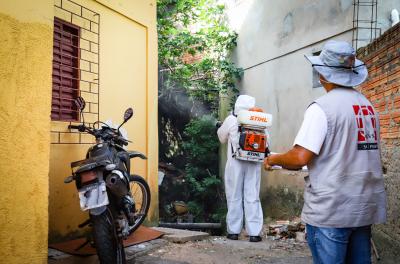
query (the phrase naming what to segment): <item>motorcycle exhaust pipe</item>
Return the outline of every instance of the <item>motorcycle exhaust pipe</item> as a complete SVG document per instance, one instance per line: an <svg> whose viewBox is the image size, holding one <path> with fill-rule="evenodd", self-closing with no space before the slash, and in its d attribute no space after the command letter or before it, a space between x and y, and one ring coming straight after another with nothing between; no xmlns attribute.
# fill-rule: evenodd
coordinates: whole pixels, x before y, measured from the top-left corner
<svg viewBox="0 0 400 264"><path fill-rule="evenodd" d="M118 199L122 199L129 192L127 184L124 177L120 171L113 171L110 175L106 177L106 184L107 186L111 191Z"/></svg>

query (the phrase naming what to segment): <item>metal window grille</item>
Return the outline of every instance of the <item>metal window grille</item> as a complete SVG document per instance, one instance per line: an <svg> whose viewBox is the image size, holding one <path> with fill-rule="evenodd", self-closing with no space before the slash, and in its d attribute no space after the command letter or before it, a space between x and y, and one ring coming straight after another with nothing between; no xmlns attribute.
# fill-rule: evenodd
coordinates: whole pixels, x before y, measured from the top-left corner
<svg viewBox="0 0 400 264"><path fill-rule="evenodd" d="M359 48L367 45L381 35L381 30L378 26L377 21L377 16L378 0L353 0L353 34L352 38L353 46L356 50Z"/></svg>
<svg viewBox="0 0 400 264"><path fill-rule="evenodd" d="M52 88L52 101L51 116L52 120L65 121L79 121L79 113L75 105L74 101L79 95L79 50L80 28L77 26L57 18L55 18L54 23L53 61Z"/></svg>
<svg viewBox="0 0 400 264"><path fill-rule="evenodd" d="M53 66L53 98L52 111L51 138L51 144L93 144L93 137L76 131L67 129L67 122L76 124L80 122L79 117L79 113L75 107L74 100L77 96L82 96L86 102L86 108L83 110L86 124L93 126L95 122L99 120L100 62L100 15L98 12L71 0L61 0L54 3L55 26L54 34L55 42ZM61 36L70 38L61 42ZM62 27L58 24L62 22ZM59 42L63 45L58 46Z"/></svg>

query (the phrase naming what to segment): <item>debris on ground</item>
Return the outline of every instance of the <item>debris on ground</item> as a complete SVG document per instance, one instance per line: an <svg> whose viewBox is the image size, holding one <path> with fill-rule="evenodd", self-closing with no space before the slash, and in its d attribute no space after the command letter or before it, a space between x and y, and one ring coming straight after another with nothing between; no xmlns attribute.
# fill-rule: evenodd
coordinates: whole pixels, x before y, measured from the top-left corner
<svg viewBox="0 0 400 264"><path fill-rule="evenodd" d="M305 226L298 217L292 221L286 220L279 220L269 224L267 230L265 230L267 235L267 239L274 240L285 240L301 242L305 242Z"/></svg>

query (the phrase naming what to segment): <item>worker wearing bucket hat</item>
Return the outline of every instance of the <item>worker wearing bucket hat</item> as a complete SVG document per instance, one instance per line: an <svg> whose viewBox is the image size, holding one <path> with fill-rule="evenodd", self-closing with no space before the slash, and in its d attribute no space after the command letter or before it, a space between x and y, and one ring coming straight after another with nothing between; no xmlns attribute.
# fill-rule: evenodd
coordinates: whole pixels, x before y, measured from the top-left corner
<svg viewBox="0 0 400 264"><path fill-rule="evenodd" d="M294 142L293 148L288 153L272 155L265 159L264 163L266 170L275 165L279 165L289 169L298 169L307 164L309 171L309 176L305 178L304 203L302 214L302 219L307 225L307 239L315 263L371 263L370 241L372 224L382 223L386 222L386 194L384 188L380 155L379 128L379 118L372 104L359 92L351 87L359 85L365 81L368 75L367 69L363 62L355 58L355 50L347 43L340 41L328 41L319 56L306 56L320 76L320 82L328 93L313 102L308 108L304 116L304 120Z"/></svg>
<svg viewBox="0 0 400 264"><path fill-rule="evenodd" d="M354 49L346 42L338 41L329 41L324 47L319 56L305 56L311 63L314 69L329 83L335 84L340 87L352 87L357 86L364 82L368 76L368 72L364 63L356 58Z"/></svg>

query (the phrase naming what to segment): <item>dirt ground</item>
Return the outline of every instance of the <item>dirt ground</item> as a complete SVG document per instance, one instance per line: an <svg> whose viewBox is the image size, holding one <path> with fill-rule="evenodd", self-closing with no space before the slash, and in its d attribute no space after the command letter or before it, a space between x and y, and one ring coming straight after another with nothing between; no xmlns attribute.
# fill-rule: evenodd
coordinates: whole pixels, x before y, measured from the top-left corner
<svg viewBox="0 0 400 264"><path fill-rule="evenodd" d="M136 258L136 262L129 262L140 264L182 264L186 263L201 264L209 263L210 264L218 263L235 264L265 264L270 263L301 264L312 263L311 255L306 244L292 241L273 241L265 239L261 242L255 243L251 243L246 240L232 241L222 237L212 237L206 240L194 242L188 242L184 244L175 244L169 243L165 246L143 256Z"/></svg>
<svg viewBox="0 0 400 264"><path fill-rule="evenodd" d="M292 241L274 241L265 239L261 242L255 243L250 243L244 238L238 241L227 240L225 237L211 237L202 241L189 242L182 244L171 243L161 239L148 243L145 251L143 245L134 250L126 248L128 264L184 264L188 263L193 264L217 264L221 263L226 264L268 264L272 263L285 264L308 264L312 263L311 255L309 251L306 243L300 243ZM80 263L91 264L98 264L97 256L86 257L69 256L56 259L50 258L48 263L53 264L76 264Z"/></svg>

